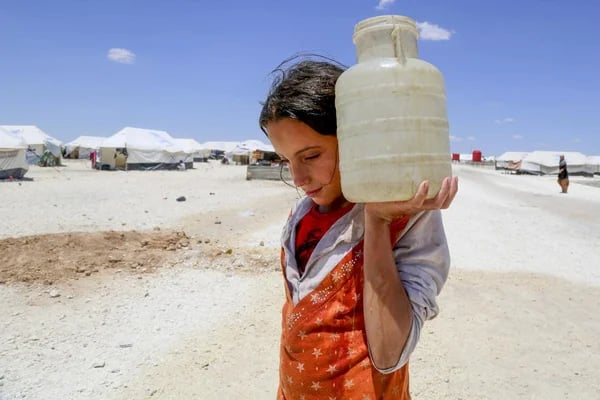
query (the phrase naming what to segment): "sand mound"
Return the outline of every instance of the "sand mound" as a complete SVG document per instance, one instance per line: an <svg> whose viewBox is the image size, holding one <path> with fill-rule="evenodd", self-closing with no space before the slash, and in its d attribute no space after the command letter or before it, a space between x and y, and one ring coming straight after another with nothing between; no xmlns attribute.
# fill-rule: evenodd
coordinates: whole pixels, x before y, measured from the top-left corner
<svg viewBox="0 0 600 400"><path fill-rule="evenodd" d="M182 263L190 267L227 271L250 272L279 269L277 258L278 252L260 247L251 248L228 245L225 241L194 238L182 231L107 231L91 233L70 233L35 235L16 238L0 239L0 283L10 283L14 282L52 284L71 279L89 276L97 273L115 271L127 271L135 273L150 273L159 268L167 268Z"/></svg>
<svg viewBox="0 0 600 400"><path fill-rule="evenodd" d="M119 269L141 272L149 272L173 259L173 253L178 250L188 248L190 244L189 237L183 232L146 232L130 231L122 232L108 231L93 233L72 233L37 235L0 240L0 282L19 282L52 284L58 281L94 274L104 270Z"/></svg>

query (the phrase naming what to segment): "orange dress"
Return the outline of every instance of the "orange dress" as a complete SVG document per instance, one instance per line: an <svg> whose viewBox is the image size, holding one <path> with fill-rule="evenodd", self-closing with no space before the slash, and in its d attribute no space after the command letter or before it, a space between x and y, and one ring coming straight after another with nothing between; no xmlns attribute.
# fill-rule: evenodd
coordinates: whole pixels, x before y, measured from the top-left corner
<svg viewBox="0 0 600 400"><path fill-rule="evenodd" d="M389 374L384 374L377 371L370 360L366 337L362 297L363 289L363 242L359 241L341 260L314 291L294 305L287 284L286 289L287 300L283 308L282 333L280 356L280 378L278 399L284 400L367 400L386 399L409 400L408 364ZM392 224L392 242L394 243L406 225L407 218ZM284 254L282 250L282 264L285 276Z"/></svg>

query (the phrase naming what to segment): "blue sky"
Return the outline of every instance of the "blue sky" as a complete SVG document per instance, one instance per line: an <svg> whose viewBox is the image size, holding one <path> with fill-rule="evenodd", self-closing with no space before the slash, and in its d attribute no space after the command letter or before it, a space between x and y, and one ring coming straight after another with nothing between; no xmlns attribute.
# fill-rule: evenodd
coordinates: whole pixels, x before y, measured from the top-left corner
<svg viewBox="0 0 600 400"><path fill-rule="evenodd" d="M287 1L261 0L250 1L166 0L93 0L16 1L0 0L0 125L36 125L49 134L66 142L80 135L108 136L127 126L165 130L177 137L192 137L199 141L258 139L267 141L257 126L258 110L270 84L269 72L283 60L298 52L314 52L332 57L347 65L355 64L355 49L351 39L354 25L362 19L380 14L398 14L413 17L421 26L420 57L438 67L445 77L452 152L468 153L479 148L486 155L498 155L505 151L557 150L600 155L600 3L595 0L502 0L319 0Z"/></svg>

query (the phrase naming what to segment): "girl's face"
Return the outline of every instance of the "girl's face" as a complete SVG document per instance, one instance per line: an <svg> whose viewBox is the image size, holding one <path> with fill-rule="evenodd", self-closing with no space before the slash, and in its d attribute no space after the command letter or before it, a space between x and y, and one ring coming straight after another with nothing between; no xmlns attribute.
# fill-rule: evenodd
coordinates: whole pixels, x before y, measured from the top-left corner
<svg viewBox="0 0 600 400"><path fill-rule="evenodd" d="M313 201L324 209L338 202L342 198L341 183L338 165L338 158L337 137L321 135L304 123L291 118L284 118L279 120L270 122L265 127L269 138L275 150L289 165L294 184L303 190L307 196L311 197Z"/></svg>

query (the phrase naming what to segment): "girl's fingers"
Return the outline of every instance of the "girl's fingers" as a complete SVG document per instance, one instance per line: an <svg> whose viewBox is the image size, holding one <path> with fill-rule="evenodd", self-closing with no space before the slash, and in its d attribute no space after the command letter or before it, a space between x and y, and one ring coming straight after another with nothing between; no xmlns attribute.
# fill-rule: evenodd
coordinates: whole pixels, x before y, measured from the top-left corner
<svg viewBox="0 0 600 400"><path fill-rule="evenodd" d="M436 204L441 206L445 201L449 194L450 190L450 178L444 178L440 190L434 199Z"/></svg>
<svg viewBox="0 0 600 400"><path fill-rule="evenodd" d="M427 181L423 181L419 186L417 192L413 198L413 199L408 202L412 203L411 206L419 208L423 206L423 205L426 201L427 194L429 189L429 182Z"/></svg>
<svg viewBox="0 0 600 400"><path fill-rule="evenodd" d="M443 180L442 184L438 193L435 197L431 199L426 201L423 205L422 209L443 209L448 208L455 196L458 189L457 186L457 178L450 178L448 177Z"/></svg>

